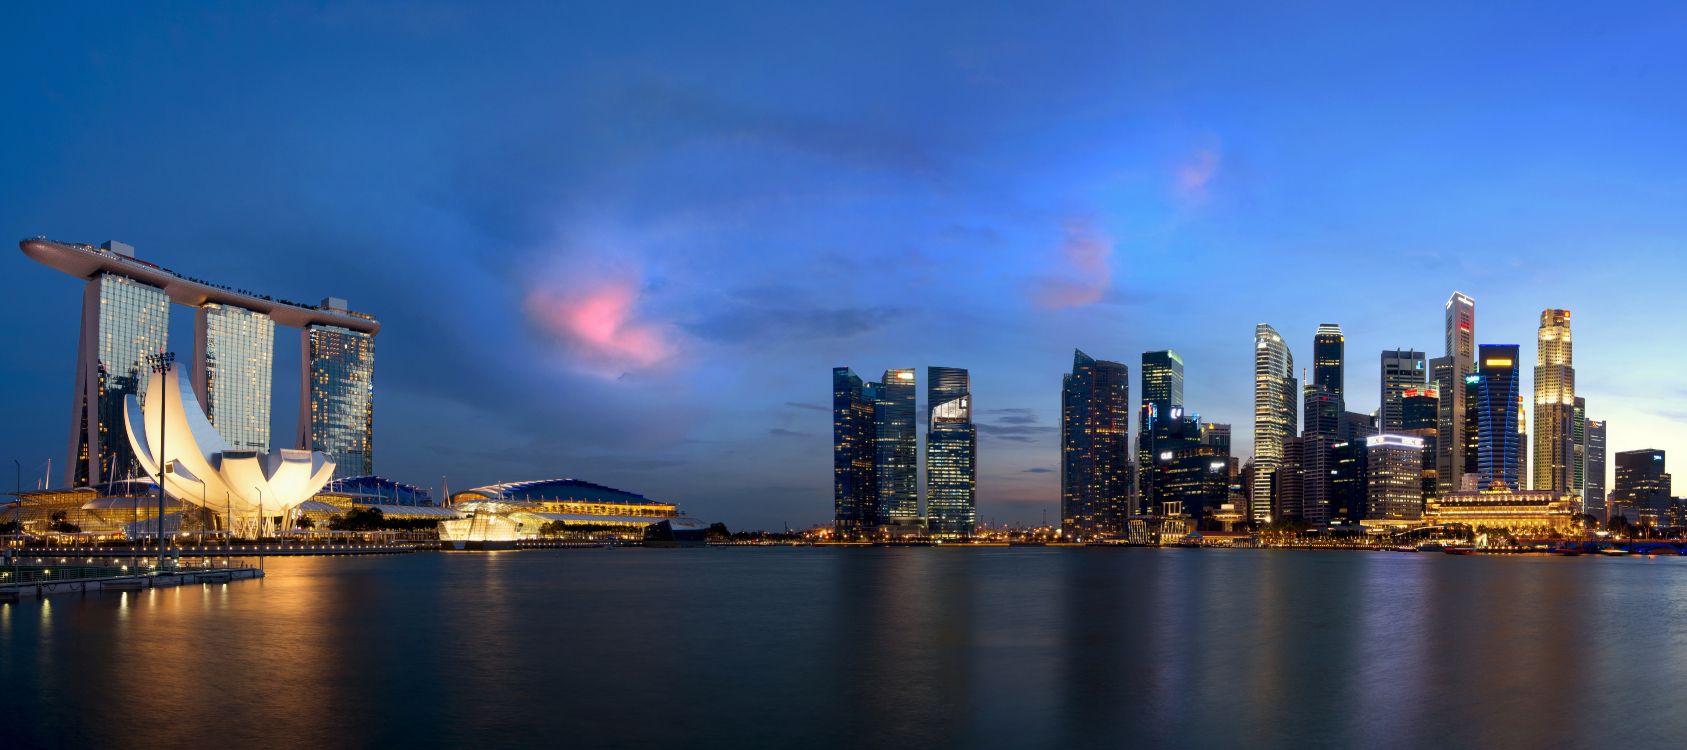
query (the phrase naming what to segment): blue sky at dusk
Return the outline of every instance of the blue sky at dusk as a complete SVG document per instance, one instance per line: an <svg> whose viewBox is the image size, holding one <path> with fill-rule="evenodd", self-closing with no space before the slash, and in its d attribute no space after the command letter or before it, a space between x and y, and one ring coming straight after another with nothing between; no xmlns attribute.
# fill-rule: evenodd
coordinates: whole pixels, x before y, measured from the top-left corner
<svg viewBox="0 0 1687 750"><path fill-rule="evenodd" d="M1451 3L1364 8L1333 4L1054 4L572 3L446 5L371 2L342 4L8 6L0 85L0 223L12 236L132 243L141 257L191 275L296 300L340 296L384 322L376 351L376 470L427 487L570 475L678 501L693 515L742 528L813 524L831 518L829 369L846 364L864 376L929 364L971 368L980 428L980 520L1033 522L1057 507L1059 385L1074 348L1136 366L1142 351L1172 347L1186 358L1188 407L1235 428L1238 455L1250 450L1252 327L1267 321L1289 338L1303 367L1318 322L1339 322L1347 332L1349 408L1376 409L1379 350L1400 347L1441 354L1441 304L1455 288L1476 298L1478 342L1522 344L1527 374L1542 307L1573 310L1577 380L1591 417L1610 420L1610 449L1662 448L1687 463L1687 389L1679 297L1687 267L1687 6ZM6 319L0 344L0 457L36 474L65 456L80 284L11 250L0 264ZM295 434L297 338L278 329L274 435ZM188 353L191 315L176 307L171 348Z"/></svg>

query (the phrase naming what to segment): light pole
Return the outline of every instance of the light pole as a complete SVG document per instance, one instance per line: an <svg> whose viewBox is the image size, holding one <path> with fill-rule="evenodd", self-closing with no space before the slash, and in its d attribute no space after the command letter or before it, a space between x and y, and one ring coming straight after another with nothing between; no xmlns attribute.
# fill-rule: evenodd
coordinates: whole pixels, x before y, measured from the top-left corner
<svg viewBox="0 0 1687 750"><path fill-rule="evenodd" d="M167 386L166 390L160 393L160 438L159 445L158 506L157 527L158 539L157 570L161 573L164 567L165 553L164 519L165 507L165 476L170 472L170 466L166 451L167 411ZM174 352L159 352L145 357L153 372L167 376L173 366Z"/></svg>
<svg viewBox="0 0 1687 750"><path fill-rule="evenodd" d="M254 485L259 497L258 512L259 510L258 521L257 539L258 545L258 556L260 563L260 570L263 570L263 543L262 534L265 521L263 513L263 495L261 487Z"/></svg>

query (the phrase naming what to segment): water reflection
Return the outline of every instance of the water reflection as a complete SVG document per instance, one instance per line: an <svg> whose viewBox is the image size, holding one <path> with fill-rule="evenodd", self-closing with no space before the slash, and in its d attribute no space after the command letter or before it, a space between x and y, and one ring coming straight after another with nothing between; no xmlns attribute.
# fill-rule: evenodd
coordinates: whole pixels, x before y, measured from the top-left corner
<svg viewBox="0 0 1687 750"><path fill-rule="evenodd" d="M1687 592L1682 559L1483 558L1397 553L1064 549L711 549L707 550L605 550L269 560L266 580L0 604L0 684L31 686L8 694L23 721L20 747L189 746L293 747L569 745L576 748L657 745L740 747L1224 745L1257 746L1662 745L1687 730L1676 704L1687 683Z"/></svg>

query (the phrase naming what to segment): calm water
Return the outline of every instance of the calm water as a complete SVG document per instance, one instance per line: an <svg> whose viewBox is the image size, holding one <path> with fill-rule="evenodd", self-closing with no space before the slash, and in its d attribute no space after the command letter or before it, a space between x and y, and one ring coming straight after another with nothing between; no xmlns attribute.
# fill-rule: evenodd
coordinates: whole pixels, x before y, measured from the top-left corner
<svg viewBox="0 0 1687 750"><path fill-rule="evenodd" d="M539 551L270 560L266 580L131 594L70 595L0 607L0 687L23 738L0 736L0 747L694 746L699 747L1114 746L1661 747L1687 739L1687 559L1493 558L1421 554L1235 550L941 549L698 549Z"/></svg>

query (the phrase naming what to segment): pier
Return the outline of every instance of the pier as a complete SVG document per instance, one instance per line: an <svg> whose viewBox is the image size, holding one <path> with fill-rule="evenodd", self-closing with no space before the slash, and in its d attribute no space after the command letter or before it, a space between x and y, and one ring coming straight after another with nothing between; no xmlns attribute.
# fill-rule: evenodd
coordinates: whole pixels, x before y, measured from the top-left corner
<svg viewBox="0 0 1687 750"><path fill-rule="evenodd" d="M0 603L16 602L23 598L41 598L54 594L111 591L136 591L169 586L220 583L261 578L265 574L261 569L242 563L224 561L218 564L195 567L179 567L158 571L140 566L54 563L45 559L0 568Z"/></svg>

